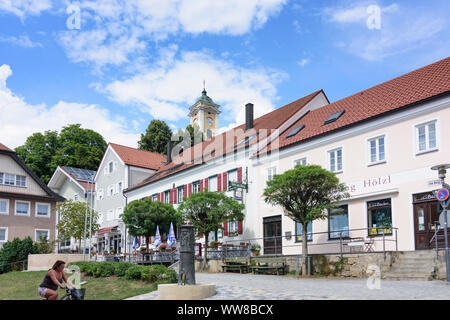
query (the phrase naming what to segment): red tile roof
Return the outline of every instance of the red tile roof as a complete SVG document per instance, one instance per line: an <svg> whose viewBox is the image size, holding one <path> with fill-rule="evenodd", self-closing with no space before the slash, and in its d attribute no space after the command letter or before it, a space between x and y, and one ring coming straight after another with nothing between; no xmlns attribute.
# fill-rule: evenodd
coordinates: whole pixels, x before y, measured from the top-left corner
<svg viewBox="0 0 450 320"><path fill-rule="evenodd" d="M310 112L295 125L305 124L305 128L292 137L285 138L291 130L288 130L280 136L279 143L279 148L281 149L294 144L353 125L408 107L415 103L443 94L449 93L450 89L450 56L444 59L401 76L360 92L319 108ZM345 110L345 112L339 119L332 123L324 125L324 121L332 114L341 110Z"/></svg>
<svg viewBox="0 0 450 320"><path fill-rule="evenodd" d="M10 149L1 143L0 144L0 150L7 151L9 151L14 152L14 151Z"/></svg>
<svg viewBox="0 0 450 320"><path fill-rule="evenodd" d="M198 144L186 150L180 154L180 159L182 156L183 161L176 161L176 159L169 164L161 166L159 170L150 177L139 184L127 190L132 190L156 181L179 172L203 163L208 160L221 156L237 149L245 147L245 143L236 148L234 145L248 135L245 132L245 123L208 140ZM306 105L320 93L326 94L321 89L304 97L275 110L255 119L253 129L256 131L250 130L251 134L261 129L277 129L285 122ZM228 134L234 136L234 144L227 143L226 138ZM260 137L251 142L253 143L258 142ZM206 152L209 156L204 157ZM218 148L219 144L223 147ZM235 138L234 131L237 135ZM200 154L200 159L197 158Z"/></svg>
<svg viewBox="0 0 450 320"><path fill-rule="evenodd" d="M156 170L162 166L162 163L166 161L166 156L158 153L137 149L113 143L108 143L114 150L124 163L128 165L150 169Z"/></svg>

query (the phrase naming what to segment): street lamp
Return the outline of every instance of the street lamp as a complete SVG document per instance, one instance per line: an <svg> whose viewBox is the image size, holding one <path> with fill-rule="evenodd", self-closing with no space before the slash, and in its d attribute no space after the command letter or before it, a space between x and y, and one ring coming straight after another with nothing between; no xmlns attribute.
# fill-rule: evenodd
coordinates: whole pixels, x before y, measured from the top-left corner
<svg viewBox="0 0 450 320"><path fill-rule="evenodd" d="M447 205L442 205L443 209L444 221L444 229L445 249L446 269L447 283L449 283L450 281L450 259L448 242L447 225L448 227L447 210ZM438 176L441 181L443 189L444 188L448 188L446 189L450 190L450 187L445 183L445 179L447 170L445 170L450 168L450 164L440 164L442 165L437 165L430 168L433 170L437 170L438 172ZM448 200L446 203L448 204Z"/></svg>

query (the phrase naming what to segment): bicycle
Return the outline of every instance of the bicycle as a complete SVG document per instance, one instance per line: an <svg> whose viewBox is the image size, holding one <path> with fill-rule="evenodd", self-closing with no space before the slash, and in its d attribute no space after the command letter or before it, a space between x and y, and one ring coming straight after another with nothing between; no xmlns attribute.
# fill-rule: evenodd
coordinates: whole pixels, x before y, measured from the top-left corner
<svg viewBox="0 0 450 320"><path fill-rule="evenodd" d="M60 299L63 300L84 300L85 291L86 289L85 288L81 288L77 289L78 288L72 288L66 287L66 294ZM86 284L87 282L88 281L84 281L80 283L80 286Z"/></svg>

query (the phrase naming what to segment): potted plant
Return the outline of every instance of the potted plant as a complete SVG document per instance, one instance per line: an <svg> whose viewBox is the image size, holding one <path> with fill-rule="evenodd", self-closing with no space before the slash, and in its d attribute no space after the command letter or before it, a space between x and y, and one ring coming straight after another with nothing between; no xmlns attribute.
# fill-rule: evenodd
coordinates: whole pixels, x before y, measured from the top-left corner
<svg viewBox="0 0 450 320"><path fill-rule="evenodd" d="M211 248L216 248L214 249L219 248L217 247L221 244L220 243L219 241L211 241L209 245Z"/></svg>
<svg viewBox="0 0 450 320"><path fill-rule="evenodd" d="M164 252L166 250L167 246L166 244L160 244L159 248L160 252Z"/></svg>
<svg viewBox="0 0 450 320"><path fill-rule="evenodd" d="M253 243L250 248L250 250L253 254L253 256L258 256L260 252L261 248L261 246L257 243Z"/></svg>

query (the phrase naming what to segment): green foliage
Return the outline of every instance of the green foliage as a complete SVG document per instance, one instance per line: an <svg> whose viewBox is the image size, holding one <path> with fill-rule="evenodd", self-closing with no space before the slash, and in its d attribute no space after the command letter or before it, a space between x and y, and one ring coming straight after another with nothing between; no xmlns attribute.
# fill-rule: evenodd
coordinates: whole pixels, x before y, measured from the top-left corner
<svg viewBox="0 0 450 320"><path fill-rule="evenodd" d="M10 272L8 271L22 270L23 263L22 265L21 261L28 259L28 254L37 254L39 253L37 245L33 243L30 237L26 237L25 239L21 240L19 238L15 238L11 241L6 242L0 250L0 273Z"/></svg>
<svg viewBox="0 0 450 320"><path fill-rule="evenodd" d="M36 244L38 251L39 254L49 254L53 252L56 241L50 241L45 237L41 237L39 241Z"/></svg>
<svg viewBox="0 0 450 320"><path fill-rule="evenodd" d="M97 170L107 146L106 142L101 135L94 131L89 129L82 129L80 124L74 124L66 126L62 129L59 135L57 131L47 131L43 134L39 133L35 133L28 138L23 146L20 146L15 149L18 155L43 182L48 183L57 166L68 166L86 169Z"/></svg>
<svg viewBox="0 0 450 320"><path fill-rule="evenodd" d="M147 199L142 199L140 200L135 200L127 205L121 217L129 231L129 234L133 236L143 236L150 237L155 235L157 226L159 226L159 230L161 234L165 233L168 234L170 229L170 223L173 222L175 226L181 224L181 216L173 207L173 205Z"/></svg>
<svg viewBox="0 0 450 320"><path fill-rule="evenodd" d="M159 120L152 120L146 130L145 134L141 134L141 138L138 142L138 149L164 154L166 151L167 143L171 140L172 132L168 125L163 121Z"/></svg>
<svg viewBox="0 0 450 320"><path fill-rule="evenodd" d="M115 275L115 266L113 262L100 262L102 263L97 263L93 269L93 276L98 277L109 277Z"/></svg>
<svg viewBox="0 0 450 320"><path fill-rule="evenodd" d="M145 266L137 265L136 265L129 268L128 269L125 273L125 277L130 280L140 280L142 276L142 274L147 269Z"/></svg>
<svg viewBox="0 0 450 320"><path fill-rule="evenodd" d="M84 234L85 221L86 209L88 210L88 215L86 235L84 236L89 237L90 208L88 204L84 202L75 202L71 200L67 200L57 205L56 210L59 210L60 216L60 220L56 226L57 230L58 230L60 239L63 239L72 237L76 239L82 239ZM98 218L98 213L92 209L92 226L91 230L93 233L99 229Z"/></svg>
<svg viewBox="0 0 450 320"><path fill-rule="evenodd" d="M120 277L125 276L127 270L134 265L133 263L125 262L116 262L118 263L114 263L114 275L115 275Z"/></svg>

